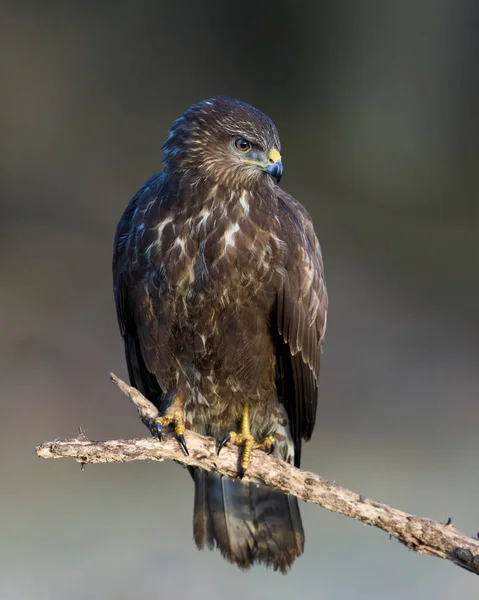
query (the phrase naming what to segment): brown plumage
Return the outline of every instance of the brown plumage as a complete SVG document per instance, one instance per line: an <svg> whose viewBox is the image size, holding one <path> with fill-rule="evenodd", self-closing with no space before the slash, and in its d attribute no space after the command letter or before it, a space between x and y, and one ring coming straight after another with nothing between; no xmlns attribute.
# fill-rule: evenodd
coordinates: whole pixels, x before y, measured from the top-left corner
<svg viewBox="0 0 479 600"><path fill-rule="evenodd" d="M310 439L315 421L321 345L326 323L327 299L320 248L309 216L305 209L275 183L281 174L280 143L276 127L266 115L241 101L219 96L190 107L173 125L164 148L164 170L145 183L129 204L116 230L113 265L115 299L131 382L164 413L178 394L183 396L187 427L219 439L238 427L246 401L250 407L251 432L258 442L271 433L276 439L274 454L299 467L302 439ZM304 536L297 501L273 490L223 478L216 474L195 470L194 538L199 548L218 546L225 558L245 569L257 561L284 572L303 550Z"/></svg>

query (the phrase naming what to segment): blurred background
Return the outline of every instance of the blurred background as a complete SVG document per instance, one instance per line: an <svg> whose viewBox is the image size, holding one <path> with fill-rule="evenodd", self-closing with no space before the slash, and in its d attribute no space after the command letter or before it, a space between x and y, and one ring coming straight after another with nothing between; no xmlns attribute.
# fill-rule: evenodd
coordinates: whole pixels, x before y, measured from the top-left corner
<svg viewBox="0 0 479 600"><path fill-rule="evenodd" d="M192 539L193 484L186 472L173 464L137 463L80 467L71 461L42 462L33 455L34 446L44 440L75 436L80 425L93 440L147 435L133 407L109 384L109 371L127 377L122 345L117 329L110 272L112 237L121 212L141 183L160 169L161 147L171 122L192 103L220 92L236 96L262 109L276 122L282 138L285 175L281 185L304 203L312 215L323 248L330 299L329 327L323 356L319 414L313 441L305 447L303 466L367 496L442 522L451 517L457 527L473 535L479 530L478 504L479 274L478 264L479 4L467 0L267 2L120 1L44 2L20 0L1 2L0 47L1 90L0 99L0 474L0 598L9 600L162 598L171 595L184 599L309 598L363 600L470 597L477 592L477 578L445 561L413 554L381 532L313 506L302 506L307 541L305 553L287 577L258 568L244 574L222 560L219 553L197 552Z"/></svg>

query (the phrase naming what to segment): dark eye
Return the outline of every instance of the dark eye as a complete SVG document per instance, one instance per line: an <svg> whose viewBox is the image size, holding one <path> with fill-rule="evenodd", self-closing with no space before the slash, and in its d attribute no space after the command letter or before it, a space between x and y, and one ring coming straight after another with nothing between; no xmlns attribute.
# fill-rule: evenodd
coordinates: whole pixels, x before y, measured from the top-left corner
<svg viewBox="0 0 479 600"><path fill-rule="evenodd" d="M234 143L235 147L240 151L242 152L246 152L251 148L251 144L246 139L242 138L237 138Z"/></svg>

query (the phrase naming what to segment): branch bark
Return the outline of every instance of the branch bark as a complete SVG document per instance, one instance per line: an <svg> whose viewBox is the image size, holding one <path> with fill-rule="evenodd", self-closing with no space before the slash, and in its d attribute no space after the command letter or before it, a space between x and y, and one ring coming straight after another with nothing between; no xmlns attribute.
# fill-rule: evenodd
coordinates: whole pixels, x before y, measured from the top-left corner
<svg viewBox="0 0 479 600"><path fill-rule="evenodd" d="M261 451L253 451L250 464L243 480L270 486L308 502L317 504L329 510L360 521L365 524L380 528L415 552L447 559L479 576L479 540L468 536L454 527L450 520L445 524L410 514L387 505L364 497L337 484L326 480L314 473L303 471ZM184 454L173 435L165 435L161 442L155 438L100 441L90 441L82 432L78 438L45 442L36 448L36 455L42 458L61 458L70 457L83 464L94 463L126 462L136 460L174 460L185 465L218 472L223 475L234 478L238 475L239 453L237 447L225 447L218 457L215 440L187 430L185 437L189 452L188 457ZM157 408L139 392L112 374L111 379L117 386L137 407L143 419L155 418L158 414Z"/></svg>

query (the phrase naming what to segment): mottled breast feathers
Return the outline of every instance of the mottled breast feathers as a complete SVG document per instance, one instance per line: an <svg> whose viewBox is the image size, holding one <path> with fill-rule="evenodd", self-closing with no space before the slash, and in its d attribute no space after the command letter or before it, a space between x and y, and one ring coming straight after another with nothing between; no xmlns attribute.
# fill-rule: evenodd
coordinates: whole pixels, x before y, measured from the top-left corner
<svg viewBox="0 0 479 600"><path fill-rule="evenodd" d="M199 181L193 189L182 185L173 196L167 193L172 188L166 174L160 174L147 181L130 203L117 229L114 258L115 290L120 328L131 347L129 363L130 373L137 385L147 379L143 392L151 396L151 381L156 379L152 392L162 398L162 380L167 388L172 347L171 323L175 320L177 327L182 310L188 306L188 294L196 296L194 304L201 305L201 291L207 280L228 278L228 289L233 294L238 286L253 293L258 285L274 294L276 299L270 321L271 335L275 343L277 367L276 383L279 396L287 411L295 447L295 464L300 462L301 439L311 438L316 416L321 345L325 330L328 300L324 280L321 252L310 217L301 204L278 187L267 186L264 190L265 197L256 198L257 191L230 191L218 186L209 188ZM162 292L165 285L178 287L178 302L175 307L162 300ZM236 253L240 268L232 270L230 253ZM199 340L189 340L193 345Z"/></svg>

